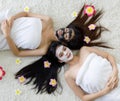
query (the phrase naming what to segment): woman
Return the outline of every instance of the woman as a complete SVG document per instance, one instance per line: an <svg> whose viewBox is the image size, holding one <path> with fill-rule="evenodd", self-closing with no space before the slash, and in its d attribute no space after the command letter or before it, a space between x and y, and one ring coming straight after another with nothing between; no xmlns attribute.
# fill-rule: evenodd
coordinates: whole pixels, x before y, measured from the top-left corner
<svg viewBox="0 0 120 101"><path fill-rule="evenodd" d="M103 42L94 42L94 40L96 40L100 38L101 34L105 29L105 28L99 25L93 30L89 31L88 26L91 24L96 24L97 21L101 18L102 12L103 11L99 11L89 18L88 15L83 13L85 9L84 6L83 6L75 20L73 21L65 28L60 29L56 31L54 31L53 24L53 22L51 18L47 16L30 13L22 12L15 15L3 21L1 20L0 21L2 21L1 25L1 29L4 35L0 34L0 50L5 50L10 48L15 55L20 56L41 56L45 54L46 53L49 46L52 41L59 41L66 45L71 49L79 49L81 46L89 44L89 46L93 46L98 45L104 47ZM90 38L91 42L92 43L88 43L84 42L84 38L86 35ZM1 19L5 19L7 15L8 14L4 13Z"/></svg>
<svg viewBox="0 0 120 101"><path fill-rule="evenodd" d="M69 65L69 69L67 70L65 74L65 78L67 82L70 87L79 98L83 101L94 101L92 100L101 101L119 101L120 99L119 92L120 94L120 83L118 83L120 76L120 74L118 78L118 66L120 67L120 65L116 65L115 59L109 54L105 52L98 50L97 49L84 46L80 49L79 54L75 55L73 55L70 49L65 46L62 45L58 42L53 42L50 46L47 53L39 60L34 63L27 66L22 69L16 74L16 78L19 78L21 75L30 80L27 83L27 84L34 80L33 85L39 90L37 91L42 93L45 92L51 93L54 92L57 87L57 83L56 82L58 81L57 76L59 70L61 66L63 66L65 62ZM48 62L46 66L45 64L46 60ZM54 80L51 84L51 79Z"/></svg>

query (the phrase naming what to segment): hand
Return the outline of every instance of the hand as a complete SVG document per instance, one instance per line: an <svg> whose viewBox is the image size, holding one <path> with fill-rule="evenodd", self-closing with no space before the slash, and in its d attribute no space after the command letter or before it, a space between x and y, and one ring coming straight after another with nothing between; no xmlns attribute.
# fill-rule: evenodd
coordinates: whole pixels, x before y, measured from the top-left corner
<svg viewBox="0 0 120 101"><path fill-rule="evenodd" d="M5 37L9 36L10 32L10 28L11 29L7 20L4 20L1 24L1 29Z"/></svg>
<svg viewBox="0 0 120 101"><path fill-rule="evenodd" d="M108 82L108 86L112 84L115 84L113 86L117 87L118 85L119 78L118 77L118 70L114 70L112 73L112 74L109 79Z"/></svg>
<svg viewBox="0 0 120 101"><path fill-rule="evenodd" d="M108 82L103 90L104 92L104 94L106 94L113 90L113 89L117 87L116 84L117 84L119 80L118 79L114 82L110 83Z"/></svg>
<svg viewBox="0 0 120 101"><path fill-rule="evenodd" d="M9 24L9 25L11 29L14 21L14 17L11 17L7 19L7 20Z"/></svg>

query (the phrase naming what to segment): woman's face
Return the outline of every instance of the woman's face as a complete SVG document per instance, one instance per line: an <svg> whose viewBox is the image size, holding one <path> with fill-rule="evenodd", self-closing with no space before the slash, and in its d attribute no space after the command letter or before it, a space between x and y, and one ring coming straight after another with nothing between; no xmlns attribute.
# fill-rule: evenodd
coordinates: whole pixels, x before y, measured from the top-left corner
<svg viewBox="0 0 120 101"><path fill-rule="evenodd" d="M64 42L62 41L67 42L65 41L69 42L72 38L73 40L74 35L75 36L74 32L72 28L62 28L56 31L56 35L59 41Z"/></svg>
<svg viewBox="0 0 120 101"><path fill-rule="evenodd" d="M73 55L72 51L68 48L62 45L58 47L57 46L56 53L56 57L62 62L66 62L70 61L73 57Z"/></svg>

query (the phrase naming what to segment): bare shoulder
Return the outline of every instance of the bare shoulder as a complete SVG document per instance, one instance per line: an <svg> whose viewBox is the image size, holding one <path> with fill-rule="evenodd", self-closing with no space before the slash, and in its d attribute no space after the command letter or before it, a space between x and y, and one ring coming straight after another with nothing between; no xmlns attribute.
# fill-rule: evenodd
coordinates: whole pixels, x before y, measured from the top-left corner
<svg viewBox="0 0 120 101"><path fill-rule="evenodd" d="M66 79L72 78L72 76L70 70L67 70L64 75L65 79L68 80Z"/></svg>
<svg viewBox="0 0 120 101"><path fill-rule="evenodd" d="M52 27L53 30L53 21L51 17L47 16L42 22L44 23L42 23L43 25L43 31L49 31L47 33L49 32ZM47 29L48 29L49 30L47 30Z"/></svg>
<svg viewBox="0 0 120 101"><path fill-rule="evenodd" d="M89 54L91 52L89 51L91 47L84 46L80 49L79 54L80 55Z"/></svg>
<svg viewBox="0 0 120 101"><path fill-rule="evenodd" d="M50 16L46 16L45 21L49 23L53 23L53 20Z"/></svg>
<svg viewBox="0 0 120 101"><path fill-rule="evenodd" d="M83 52L84 51L88 52L89 50L93 48L93 47L84 46L79 50Z"/></svg>

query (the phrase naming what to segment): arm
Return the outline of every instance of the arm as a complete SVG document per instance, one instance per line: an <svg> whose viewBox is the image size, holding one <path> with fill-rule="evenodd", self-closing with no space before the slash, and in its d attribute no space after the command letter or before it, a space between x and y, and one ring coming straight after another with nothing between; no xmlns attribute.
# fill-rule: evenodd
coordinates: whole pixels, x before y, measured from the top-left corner
<svg viewBox="0 0 120 101"><path fill-rule="evenodd" d="M44 21L45 22L49 23L53 25L53 21L52 20L49 16L37 14L28 12L21 12L13 16L11 16L11 17L7 19L9 23L10 27L12 27L12 25L15 19L17 19L21 17L35 17L40 19Z"/></svg>
<svg viewBox="0 0 120 101"><path fill-rule="evenodd" d="M108 85L111 85L109 84L115 82L115 86L119 85L118 84L119 79L118 76L118 71L116 62L114 57L106 52L98 50L98 49L91 47L84 47L83 46L82 51L88 53L92 53L92 52L97 54L98 55L103 57L104 58L105 58L111 63L113 71L108 81Z"/></svg>
<svg viewBox="0 0 120 101"><path fill-rule="evenodd" d="M33 17L40 18L42 20L46 20L51 18L49 16L37 14L29 12L19 12L21 13L17 13L16 15L10 17L10 19L14 20L21 17Z"/></svg>
<svg viewBox="0 0 120 101"><path fill-rule="evenodd" d="M41 56L45 54L44 52L46 51L43 49L27 50L20 50L18 49L13 41L10 36L6 36L6 38L10 48L14 54L14 55L22 57L31 56Z"/></svg>
<svg viewBox="0 0 120 101"><path fill-rule="evenodd" d="M21 12L19 13L18 13L10 17L10 18L14 20L21 17L27 17L28 16L27 12Z"/></svg>
<svg viewBox="0 0 120 101"><path fill-rule="evenodd" d="M77 96L83 101L92 101L106 94L112 90L108 88L106 88L98 92L92 94L88 94L83 91L80 87L76 85L75 80L66 73L65 76L65 80L66 78L67 83L71 89L72 89L76 96Z"/></svg>
<svg viewBox="0 0 120 101"><path fill-rule="evenodd" d="M23 56L21 57L28 56L40 56L45 54L45 50L46 50L44 47L39 49L31 50L19 50L16 46L13 40L11 39L10 34L10 27L7 21L7 20L3 22L2 23L1 28L6 39L10 48L15 55L18 56Z"/></svg>
<svg viewBox="0 0 120 101"><path fill-rule="evenodd" d="M46 20L50 19L50 17L45 15L36 14L34 13L28 12L27 15L29 17L33 17L40 18L42 20Z"/></svg>
<svg viewBox="0 0 120 101"><path fill-rule="evenodd" d="M67 83L71 89L72 89L75 94L76 95L83 101L92 101L96 99L105 95L114 89L115 87L114 83L116 82L113 83L108 86L108 82L105 87L105 88L98 92L90 94L84 92L80 87L76 85L75 80L71 75L71 73L67 72L65 74L65 78L67 82Z"/></svg>
<svg viewBox="0 0 120 101"><path fill-rule="evenodd" d="M111 64L113 68L113 71L118 71L116 62L114 57L108 53L97 49L92 47L84 47L81 49L85 52L88 51L86 52L93 53L91 52L98 54L96 55L102 56L102 57L107 59Z"/></svg>

